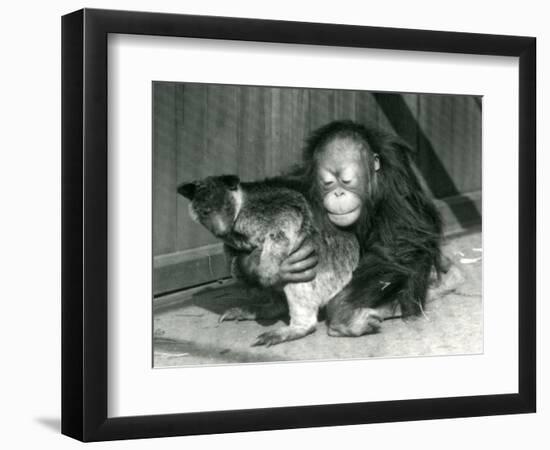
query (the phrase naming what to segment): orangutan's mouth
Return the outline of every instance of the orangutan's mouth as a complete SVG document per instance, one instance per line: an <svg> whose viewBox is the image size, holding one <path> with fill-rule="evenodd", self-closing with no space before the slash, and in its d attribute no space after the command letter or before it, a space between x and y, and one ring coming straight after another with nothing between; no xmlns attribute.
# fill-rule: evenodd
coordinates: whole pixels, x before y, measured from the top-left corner
<svg viewBox="0 0 550 450"><path fill-rule="evenodd" d="M328 212L329 220L334 224L338 226L344 227L349 226L356 222L359 217L360 211L360 206L354 209L345 213L334 213Z"/></svg>
<svg viewBox="0 0 550 450"><path fill-rule="evenodd" d="M355 212L360 209L360 205L356 207L349 211L341 213L333 212L327 210L327 211L329 215L338 216L343 216L354 213Z"/></svg>

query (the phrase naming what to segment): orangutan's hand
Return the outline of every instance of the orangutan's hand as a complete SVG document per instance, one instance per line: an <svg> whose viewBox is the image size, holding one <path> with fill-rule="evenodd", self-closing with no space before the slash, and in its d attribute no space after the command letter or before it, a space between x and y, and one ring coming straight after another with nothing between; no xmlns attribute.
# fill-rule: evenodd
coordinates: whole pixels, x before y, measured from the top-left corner
<svg viewBox="0 0 550 450"><path fill-rule="evenodd" d="M316 254L314 244L309 240L303 240L292 254L287 257L281 264L279 274L280 282L284 284L291 283L312 281L316 275L316 267L318 263L318 258Z"/></svg>

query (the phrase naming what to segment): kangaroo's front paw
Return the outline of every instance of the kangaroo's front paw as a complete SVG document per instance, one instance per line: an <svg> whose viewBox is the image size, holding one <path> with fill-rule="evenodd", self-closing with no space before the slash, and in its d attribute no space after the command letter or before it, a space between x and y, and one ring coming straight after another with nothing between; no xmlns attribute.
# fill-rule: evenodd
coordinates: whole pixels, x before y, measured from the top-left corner
<svg viewBox="0 0 550 450"><path fill-rule="evenodd" d="M307 335L313 332L315 328L306 329L302 328L294 328L291 326L286 326L260 334L252 346L267 346L267 347L289 341L298 339Z"/></svg>

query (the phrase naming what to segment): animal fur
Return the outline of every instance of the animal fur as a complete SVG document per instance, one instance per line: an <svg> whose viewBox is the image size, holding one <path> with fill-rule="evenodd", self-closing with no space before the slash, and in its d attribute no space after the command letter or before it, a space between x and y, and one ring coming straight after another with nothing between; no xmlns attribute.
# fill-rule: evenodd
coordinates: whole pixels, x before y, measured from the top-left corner
<svg viewBox="0 0 550 450"><path fill-rule="evenodd" d="M324 228L317 225L310 206L302 194L288 187L283 187L276 181L241 183L236 176L219 176L181 185L177 191L191 200L191 214L202 224L225 243L229 251L246 252L256 255L255 271L256 279L264 288L276 289L280 281L278 277L280 265L305 238L314 243L318 257L317 275L312 282L288 283L282 287L288 303L290 324L259 336L254 345L271 345L300 338L315 330L319 310L351 280L351 276L359 260L359 246L354 234L334 227ZM245 319L258 317L245 312L233 311L223 316L230 319ZM375 320L371 326L377 326Z"/></svg>
<svg viewBox="0 0 550 450"><path fill-rule="evenodd" d="M303 166L285 178L289 186L299 189L307 195L310 204L322 228L328 228L326 215L322 205L317 187L315 158L326 144L335 137L348 138L360 145L367 161L379 160L380 170L375 171L370 164L365 170L368 180L363 197L363 209L360 217L351 229L357 237L361 252L360 261L353 274L352 281L330 301L327 311L331 336L354 336L364 333L367 328L364 322L365 311L374 310L391 302L398 301L403 317L422 314L433 268L439 278L442 269L442 257L440 249L442 230L442 222L434 203L423 190L412 169L412 150L399 137L373 129L351 121L336 121L322 127L312 133L305 148Z"/></svg>

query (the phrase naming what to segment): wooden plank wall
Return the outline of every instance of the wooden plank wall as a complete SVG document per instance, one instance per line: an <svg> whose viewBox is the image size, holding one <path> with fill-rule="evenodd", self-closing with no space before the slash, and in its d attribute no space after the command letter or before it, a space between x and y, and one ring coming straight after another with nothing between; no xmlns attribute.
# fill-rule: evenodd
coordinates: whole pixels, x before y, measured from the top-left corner
<svg viewBox="0 0 550 450"><path fill-rule="evenodd" d="M187 200L177 195L176 188L181 182L224 173L235 173L245 180L253 180L282 173L300 161L304 139L314 129L335 119L350 119L380 127L398 134L417 150L416 163L427 187L437 199L481 190L481 99L477 97L421 94L388 94L357 91L212 85L154 82L153 87L153 213L153 247L156 266L168 267L168 262L187 258L184 253L204 246L209 252L217 241L206 231L189 218ZM170 290L172 284L158 281L155 292ZM208 259L208 275L201 283L213 277L213 261ZM204 273L204 264L194 268L197 273Z"/></svg>

